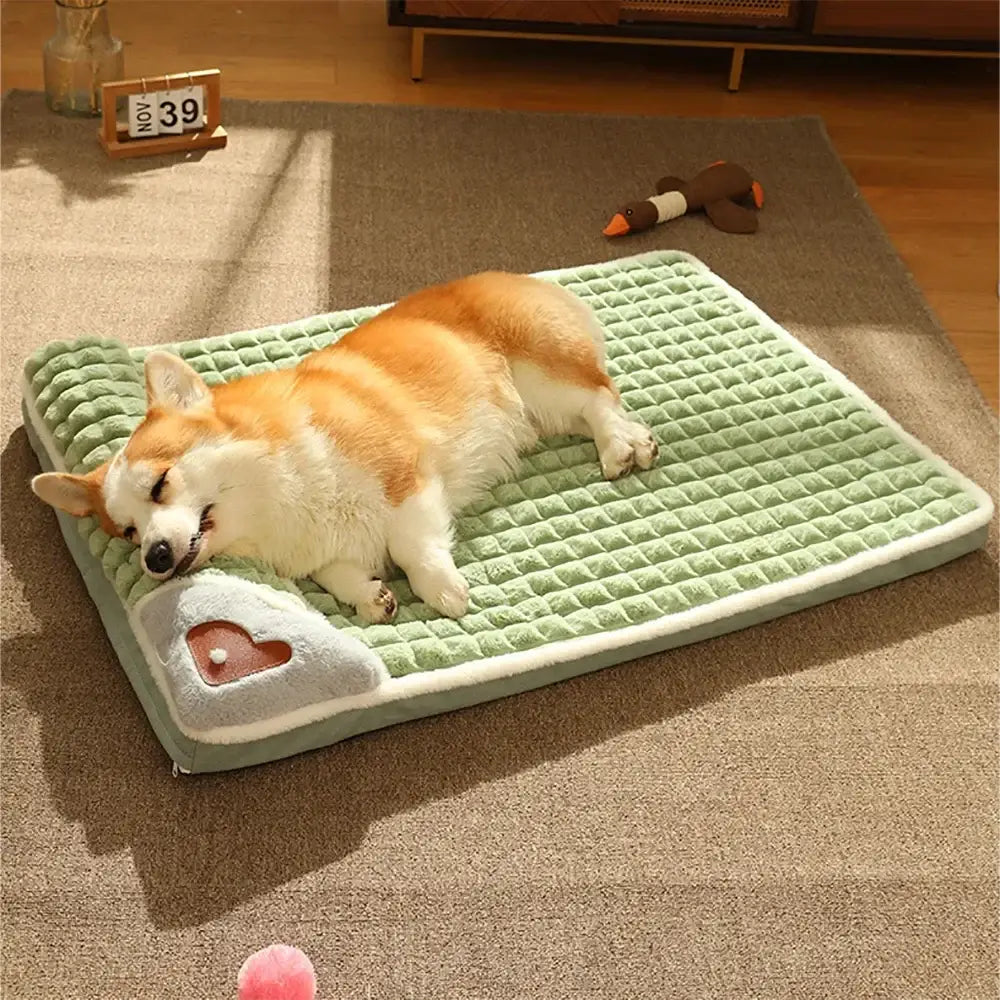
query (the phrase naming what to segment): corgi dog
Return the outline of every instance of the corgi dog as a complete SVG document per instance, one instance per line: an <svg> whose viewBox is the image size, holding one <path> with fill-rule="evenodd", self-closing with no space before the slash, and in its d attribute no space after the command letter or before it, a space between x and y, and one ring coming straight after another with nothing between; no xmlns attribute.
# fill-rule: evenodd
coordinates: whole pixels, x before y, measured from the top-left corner
<svg viewBox="0 0 1000 1000"><path fill-rule="evenodd" d="M468 610L468 587L451 556L453 519L464 506L516 470L519 455L545 435L572 433L593 438L606 479L653 466L659 450L648 428L626 415L606 367L602 329L587 304L567 290L536 278L504 273L483 273L416 292L364 323L338 341L284 370L247 376L211 388L179 357L162 351L150 352L145 361L147 413L119 454L89 474L44 473L32 479L32 489L43 501L74 516L95 515L105 532L137 544L145 573L160 581L189 572L219 553L258 559L284 577L311 578L369 623L388 623L396 613L396 600L382 580L390 561L404 571L416 596L444 615L457 618Z"/></svg>

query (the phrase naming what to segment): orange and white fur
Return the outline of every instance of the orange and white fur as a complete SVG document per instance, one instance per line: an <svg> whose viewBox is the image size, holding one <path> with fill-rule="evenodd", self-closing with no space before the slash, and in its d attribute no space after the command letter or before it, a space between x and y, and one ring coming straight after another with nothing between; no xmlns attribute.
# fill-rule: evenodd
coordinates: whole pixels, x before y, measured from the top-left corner
<svg viewBox="0 0 1000 1000"><path fill-rule="evenodd" d="M609 480L655 463L658 449L648 429L626 416L606 368L602 330L589 308L569 291L535 278L488 272L417 292L288 370L249 376L209 389L197 373L175 355L153 351L145 361L148 413L119 454L86 476L47 472L34 478L32 488L44 501L73 515L95 515L107 533L137 542L146 573L160 580L194 569L218 553L256 558L288 578L310 577L369 622L390 621L397 602L381 580L390 559L405 572L416 595L446 616L461 617L468 608L468 587L451 558L453 518L465 505L516 469L519 453L533 446L541 434L578 433L594 439L603 472Z"/></svg>

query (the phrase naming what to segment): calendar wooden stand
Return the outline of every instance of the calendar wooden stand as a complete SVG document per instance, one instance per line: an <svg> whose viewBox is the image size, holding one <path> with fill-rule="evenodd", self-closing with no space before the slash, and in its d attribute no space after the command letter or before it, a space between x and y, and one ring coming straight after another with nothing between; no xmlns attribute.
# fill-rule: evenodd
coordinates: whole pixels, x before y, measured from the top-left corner
<svg viewBox="0 0 1000 1000"><path fill-rule="evenodd" d="M227 144L227 133L221 124L221 72L218 68L194 72L111 82L102 85L102 124L98 134L99 141L111 158L120 158L222 148ZM144 138L131 138L127 127L120 127L117 120L117 98L169 89L181 86L203 86L205 95L205 113L202 127L194 131Z"/></svg>

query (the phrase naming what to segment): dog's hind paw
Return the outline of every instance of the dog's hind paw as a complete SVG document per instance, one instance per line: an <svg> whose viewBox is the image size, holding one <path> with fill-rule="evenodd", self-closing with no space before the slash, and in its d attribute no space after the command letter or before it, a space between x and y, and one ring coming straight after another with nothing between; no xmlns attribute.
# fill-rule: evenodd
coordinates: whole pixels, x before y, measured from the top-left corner
<svg viewBox="0 0 1000 1000"><path fill-rule="evenodd" d="M652 434L644 425L633 421L631 437L635 455L635 464L642 470L649 470L654 466L659 456L659 447Z"/></svg>
<svg viewBox="0 0 1000 1000"><path fill-rule="evenodd" d="M648 470L654 466L659 456L659 448L651 432L643 425L634 421L623 421L617 432L598 452L605 479L614 480L630 473L635 469Z"/></svg>

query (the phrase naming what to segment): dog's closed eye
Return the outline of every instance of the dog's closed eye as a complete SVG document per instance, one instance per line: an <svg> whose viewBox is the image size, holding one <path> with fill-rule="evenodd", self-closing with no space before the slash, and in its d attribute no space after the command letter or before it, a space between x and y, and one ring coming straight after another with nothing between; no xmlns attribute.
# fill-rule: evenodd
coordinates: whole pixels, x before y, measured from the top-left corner
<svg viewBox="0 0 1000 1000"><path fill-rule="evenodd" d="M155 504L160 502L162 493L165 486L167 477L169 470L165 470L161 475L151 489L150 498Z"/></svg>
<svg viewBox="0 0 1000 1000"><path fill-rule="evenodd" d="M208 504L202 511L200 518L199 533L204 534L213 529L215 524L212 513L215 504Z"/></svg>

